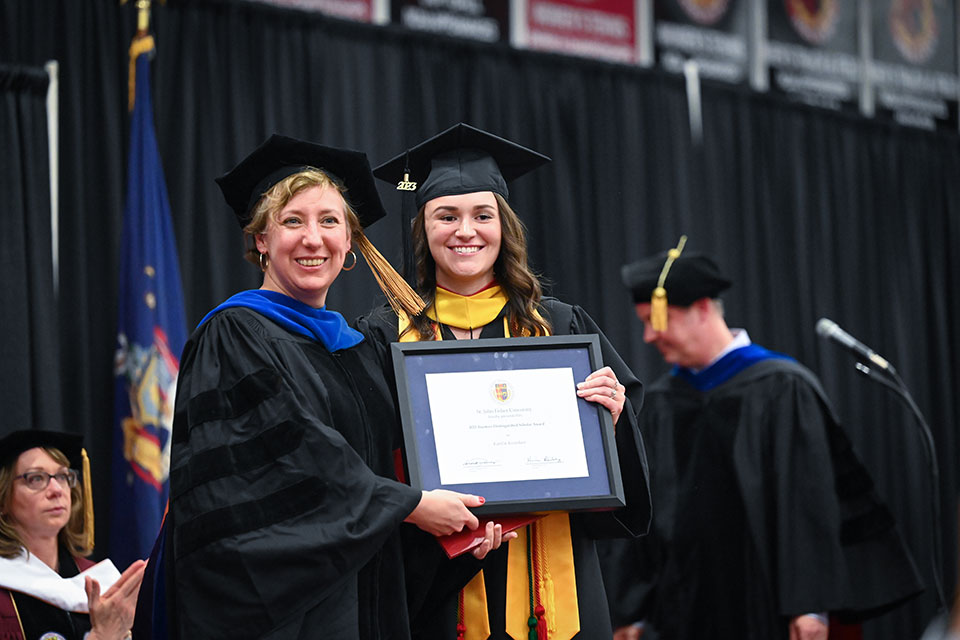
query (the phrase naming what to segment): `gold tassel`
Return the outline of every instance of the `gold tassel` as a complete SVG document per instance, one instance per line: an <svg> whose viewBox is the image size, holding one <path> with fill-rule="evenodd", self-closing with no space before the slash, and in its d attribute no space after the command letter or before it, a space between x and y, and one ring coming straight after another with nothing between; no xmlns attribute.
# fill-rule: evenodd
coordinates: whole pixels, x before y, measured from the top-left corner
<svg viewBox="0 0 960 640"><path fill-rule="evenodd" d="M84 525L85 547L88 552L93 550L94 546L94 514L92 488L90 465L89 458L85 449L81 449L82 463L82 473L84 509Z"/></svg>
<svg viewBox="0 0 960 640"><path fill-rule="evenodd" d="M659 286L654 289L651 299L651 307L650 318L651 328L656 331L666 331L667 325L668 309L666 291L664 287Z"/></svg>
<svg viewBox="0 0 960 640"><path fill-rule="evenodd" d="M673 263L680 255L683 249L687 239L686 235L682 235L676 248L670 249L658 280L658 285L654 290L651 297L651 313L650 318L651 328L656 331L664 331L667 329L668 307L667 293L664 285L666 280L667 275Z"/></svg>
<svg viewBox="0 0 960 640"><path fill-rule="evenodd" d="M359 248L391 307L398 316L402 313L412 317L421 313L425 306L424 302L420 297L407 283L361 231L354 238Z"/></svg>
<svg viewBox="0 0 960 640"><path fill-rule="evenodd" d="M129 51L128 106L128 111L133 111L135 103L136 60L141 55L153 51L155 47L153 36L143 36L137 35L132 42Z"/></svg>

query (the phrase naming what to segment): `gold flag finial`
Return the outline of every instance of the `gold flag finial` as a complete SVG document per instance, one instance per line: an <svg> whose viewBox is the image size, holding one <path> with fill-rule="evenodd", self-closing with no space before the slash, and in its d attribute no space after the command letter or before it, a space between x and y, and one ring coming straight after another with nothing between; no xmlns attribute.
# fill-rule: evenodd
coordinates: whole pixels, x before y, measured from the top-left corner
<svg viewBox="0 0 960 640"><path fill-rule="evenodd" d="M137 31L130 46L129 53L128 110L132 112L135 104L135 93L136 59L140 54L153 52L155 48L153 37L149 35L150 9L153 0L135 0L137 11ZM125 5L129 0L120 0L120 5ZM166 0L159 0L163 4Z"/></svg>
<svg viewBox="0 0 960 640"><path fill-rule="evenodd" d="M676 248L673 248L668 251L667 258L659 276L658 283L651 296L651 314L650 316L651 328L656 331L665 331L667 327L668 305L666 290L664 286L667 275L674 262L680 255L683 249L687 239L686 235L682 235Z"/></svg>
<svg viewBox="0 0 960 640"><path fill-rule="evenodd" d="M144 36L149 32L150 13L151 5L153 0L135 0L135 5L137 9L137 36ZM128 0L120 0L121 6L127 4ZM160 0L161 3L165 3L165 0Z"/></svg>

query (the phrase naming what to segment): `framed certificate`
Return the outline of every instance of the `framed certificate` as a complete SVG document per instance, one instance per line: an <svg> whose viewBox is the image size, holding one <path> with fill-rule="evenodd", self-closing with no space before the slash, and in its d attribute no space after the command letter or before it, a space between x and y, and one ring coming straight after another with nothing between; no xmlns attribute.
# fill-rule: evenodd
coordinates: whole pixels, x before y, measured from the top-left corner
<svg viewBox="0 0 960 640"><path fill-rule="evenodd" d="M424 490L440 488L485 496L485 505L472 510L479 514L608 509L622 507L625 503L611 415L604 407L578 398L575 385L602 366L598 336L594 334L564 336L397 343L391 344L411 486Z"/></svg>

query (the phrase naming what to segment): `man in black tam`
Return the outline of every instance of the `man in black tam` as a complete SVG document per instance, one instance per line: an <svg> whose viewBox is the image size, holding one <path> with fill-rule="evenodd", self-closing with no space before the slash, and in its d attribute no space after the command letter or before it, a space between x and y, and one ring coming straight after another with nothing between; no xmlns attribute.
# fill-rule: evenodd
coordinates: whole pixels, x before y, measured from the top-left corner
<svg viewBox="0 0 960 640"><path fill-rule="evenodd" d="M891 514L875 494L871 478L857 458L815 375L792 358L752 344L746 330L728 328L718 296L732 284L709 257L682 251L681 247L623 267L622 276L644 324L644 341L656 347L672 370L648 389L640 425L649 453L654 520L647 538L610 544L604 570L617 636L690 640L729 638L765 640L823 640L843 637L849 623L887 610L922 590L915 567L903 544Z"/></svg>

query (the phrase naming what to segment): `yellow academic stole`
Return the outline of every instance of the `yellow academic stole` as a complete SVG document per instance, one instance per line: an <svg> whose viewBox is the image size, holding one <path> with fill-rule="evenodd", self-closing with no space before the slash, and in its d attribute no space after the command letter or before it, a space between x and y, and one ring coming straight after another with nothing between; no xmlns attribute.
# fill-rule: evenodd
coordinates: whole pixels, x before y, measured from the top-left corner
<svg viewBox="0 0 960 640"><path fill-rule="evenodd" d="M518 531L518 538L508 543L506 610L506 632L515 640L568 640L580 631L580 625L569 517L567 513L551 513ZM495 320L508 300L497 284L470 296L462 296L438 287L434 304L426 313L434 321L463 329L480 329ZM482 570L464 587L459 596L457 640L487 640L490 630L484 576ZM408 330L409 318L401 316L398 320L400 342L418 341L422 339L415 329ZM504 317L503 336L511 337L508 320ZM442 340L439 326L435 326L433 340Z"/></svg>

